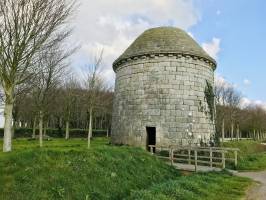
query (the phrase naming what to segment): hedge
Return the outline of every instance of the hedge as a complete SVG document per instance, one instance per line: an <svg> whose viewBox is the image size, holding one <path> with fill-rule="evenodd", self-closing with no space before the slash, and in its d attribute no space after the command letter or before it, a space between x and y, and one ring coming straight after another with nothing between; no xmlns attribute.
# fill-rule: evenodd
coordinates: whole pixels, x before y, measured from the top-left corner
<svg viewBox="0 0 266 200"><path fill-rule="evenodd" d="M15 131L14 137L17 138L27 138L32 136L32 128L17 128ZM88 131L83 129L70 129L69 132L70 138L86 138L88 135ZM58 130L60 129L52 129L50 128L46 130L46 135L56 138L64 138L65 136L65 131L64 129ZM95 137L105 137L107 133L107 131L105 130L93 130L92 134L94 138ZM0 132L0 138L4 137L3 136L4 131L1 127ZM38 129L36 129L36 135L38 135Z"/></svg>

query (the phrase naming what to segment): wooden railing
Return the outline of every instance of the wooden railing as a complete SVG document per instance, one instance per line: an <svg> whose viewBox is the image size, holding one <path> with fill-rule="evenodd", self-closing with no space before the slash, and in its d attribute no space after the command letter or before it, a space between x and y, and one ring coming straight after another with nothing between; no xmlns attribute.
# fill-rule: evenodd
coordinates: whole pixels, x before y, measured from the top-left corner
<svg viewBox="0 0 266 200"><path fill-rule="evenodd" d="M198 169L198 166L202 165L203 166L216 167L224 169L226 166L226 161L229 161L234 163L235 167L237 166L238 162L238 153L239 149L235 148L208 147L185 146L172 146L166 147L151 145L149 145L150 151L153 154L163 159L166 159L170 161L172 165L175 163L180 163L191 164L195 166L195 171L199 170Z"/></svg>

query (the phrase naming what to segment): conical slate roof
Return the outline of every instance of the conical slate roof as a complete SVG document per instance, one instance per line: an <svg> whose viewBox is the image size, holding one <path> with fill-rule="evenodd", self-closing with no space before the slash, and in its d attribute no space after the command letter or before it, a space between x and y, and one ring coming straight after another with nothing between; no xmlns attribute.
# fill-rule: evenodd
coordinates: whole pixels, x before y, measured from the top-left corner
<svg viewBox="0 0 266 200"><path fill-rule="evenodd" d="M216 66L216 61L207 54L197 42L184 31L178 28L170 27L159 27L157 28L153 28L147 30L139 36L113 64L114 68L122 61L131 58L138 56L153 54L162 54L167 53L180 54L196 56L207 59L211 62Z"/></svg>

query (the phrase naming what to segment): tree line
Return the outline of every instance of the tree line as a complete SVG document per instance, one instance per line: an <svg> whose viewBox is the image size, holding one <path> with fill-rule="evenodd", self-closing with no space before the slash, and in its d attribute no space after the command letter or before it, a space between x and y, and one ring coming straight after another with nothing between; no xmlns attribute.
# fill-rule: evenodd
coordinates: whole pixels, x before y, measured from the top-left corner
<svg viewBox="0 0 266 200"><path fill-rule="evenodd" d="M217 137L223 141L227 138L234 139L247 138L259 140L266 138L266 112L262 106L256 105L243 105L243 98L240 92L233 85L226 82L216 82L215 86L216 108L216 131Z"/></svg>
<svg viewBox="0 0 266 200"><path fill-rule="evenodd" d="M28 128L32 128L32 138L36 138L36 129L45 136L48 128L56 129L64 132L65 139L69 139L70 135L69 136L70 129L81 129L89 131L89 124L92 123L91 127L95 129L101 129L109 130L111 124L112 104L113 92L108 88L98 88L95 92L86 87L86 81L78 81L72 76L70 77L66 77L66 80L57 81L57 84L50 88L46 92L40 91L40 87L34 87L29 91L18 96L17 97L14 103L14 107L12 115L13 117L13 128L12 133L14 133L14 129L21 127ZM95 94L95 102L92 103L88 100L90 99L93 91ZM89 113L92 109L93 113Z"/></svg>

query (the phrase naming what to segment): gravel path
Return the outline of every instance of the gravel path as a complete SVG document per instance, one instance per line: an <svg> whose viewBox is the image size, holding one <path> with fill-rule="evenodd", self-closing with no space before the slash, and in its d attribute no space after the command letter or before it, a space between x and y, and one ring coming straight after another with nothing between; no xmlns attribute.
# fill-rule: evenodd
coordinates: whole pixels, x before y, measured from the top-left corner
<svg viewBox="0 0 266 200"><path fill-rule="evenodd" d="M251 178L253 180L260 183L257 184L253 187L247 192L247 198L246 196L245 200L266 200L266 171L261 171L263 172L243 172L237 173L238 176Z"/></svg>

